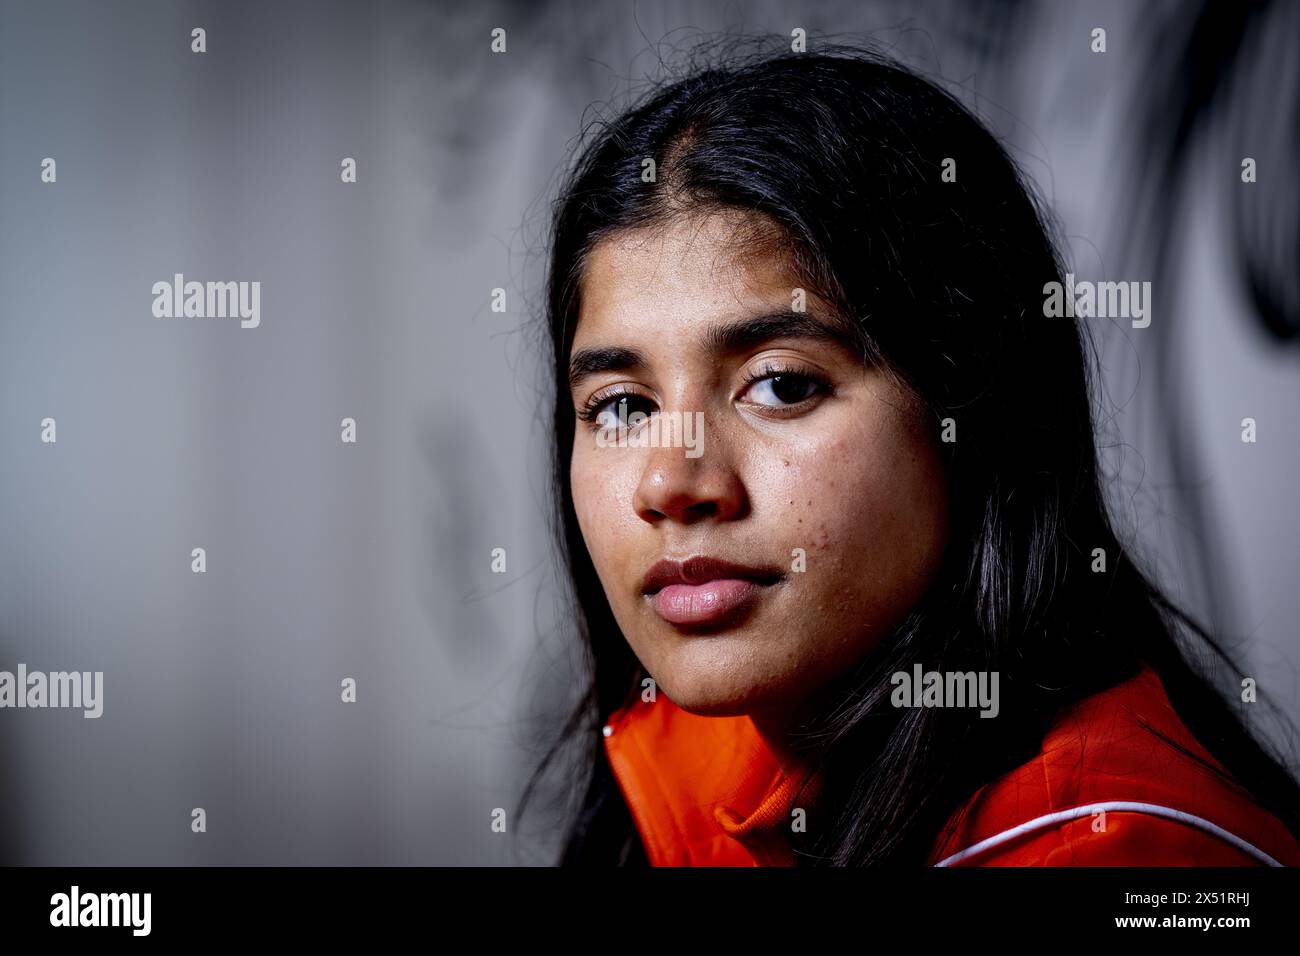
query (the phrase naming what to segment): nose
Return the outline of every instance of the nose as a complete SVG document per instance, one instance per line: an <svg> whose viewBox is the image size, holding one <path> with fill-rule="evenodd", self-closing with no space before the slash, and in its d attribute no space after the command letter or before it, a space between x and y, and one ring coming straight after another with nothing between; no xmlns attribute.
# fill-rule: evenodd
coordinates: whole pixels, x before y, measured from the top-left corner
<svg viewBox="0 0 1300 956"><path fill-rule="evenodd" d="M646 449L647 461L634 495L634 508L640 519L655 525L668 521L691 524L704 520L733 520L743 516L749 508L745 486L725 447L713 440L700 457L689 457L681 447L654 447Z"/></svg>

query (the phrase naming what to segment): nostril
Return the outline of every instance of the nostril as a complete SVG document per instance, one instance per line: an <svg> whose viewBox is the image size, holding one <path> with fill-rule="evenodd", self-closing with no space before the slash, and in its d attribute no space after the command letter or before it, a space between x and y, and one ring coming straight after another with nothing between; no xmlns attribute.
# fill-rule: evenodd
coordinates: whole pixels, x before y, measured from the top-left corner
<svg viewBox="0 0 1300 956"><path fill-rule="evenodd" d="M697 463L691 463L684 467L677 461L656 460L654 467L647 467L634 493L632 504L637 515L649 524L659 524L663 518L685 524L741 517L747 509L747 498L741 477L731 468L713 463L702 467Z"/></svg>

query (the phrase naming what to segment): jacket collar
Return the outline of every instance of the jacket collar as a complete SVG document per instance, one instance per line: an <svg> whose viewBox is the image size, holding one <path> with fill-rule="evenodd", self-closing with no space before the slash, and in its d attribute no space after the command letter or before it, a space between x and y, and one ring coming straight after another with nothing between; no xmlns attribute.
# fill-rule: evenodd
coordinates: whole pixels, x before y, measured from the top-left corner
<svg viewBox="0 0 1300 956"><path fill-rule="evenodd" d="M652 702L640 699L612 714L603 730L606 754L651 862L655 866L753 866L794 865L794 858L783 837L797 805L806 810L819 789L820 777L806 766L785 772L748 716L705 717L681 709L660 691Z"/></svg>

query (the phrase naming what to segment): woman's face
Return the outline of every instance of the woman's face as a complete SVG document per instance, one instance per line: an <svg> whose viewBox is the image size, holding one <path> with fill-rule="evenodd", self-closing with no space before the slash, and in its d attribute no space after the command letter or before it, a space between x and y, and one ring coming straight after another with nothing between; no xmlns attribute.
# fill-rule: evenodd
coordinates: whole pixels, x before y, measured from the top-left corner
<svg viewBox="0 0 1300 956"><path fill-rule="evenodd" d="M621 232L596 244L584 268L579 319L570 355L571 395L580 416L575 429L570 478L580 528L617 623L643 666L673 702L694 713L723 715L790 712L871 652L922 595L938 563L945 539L946 496L937 448L913 398L880 369L868 367L833 323L829 309L809 291L803 313L796 310L796 279L784 253L744 251L734 229L752 222L731 211L676 218L666 230ZM609 428L621 407L630 421L625 429ZM636 424L636 413L659 417Z"/></svg>

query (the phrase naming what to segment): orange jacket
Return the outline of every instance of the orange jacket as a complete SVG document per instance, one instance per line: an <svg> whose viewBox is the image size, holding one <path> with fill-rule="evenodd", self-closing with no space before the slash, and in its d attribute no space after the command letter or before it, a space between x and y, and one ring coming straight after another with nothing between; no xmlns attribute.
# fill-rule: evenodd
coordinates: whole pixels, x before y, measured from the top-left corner
<svg viewBox="0 0 1300 956"><path fill-rule="evenodd" d="M1175 714L1156 673L1145 665L1136 677L1067 708L1052 725L1036 758L981 788L951 817L956 829L934 848L930 863L943 866L1207 866L1300 865L1300 845L1276 817L1254 804L1243 790L1218 778L1151 731L1157 731L1219 767ZM661 693L655 702L639 701L614 713L604 729L606 753L652 866L791 866L795 860L780 836L802 807L812 819L819 782L814 771L783 772L748 717L700 717L683 710Z"/></svg>

